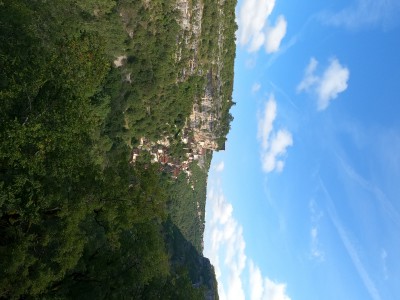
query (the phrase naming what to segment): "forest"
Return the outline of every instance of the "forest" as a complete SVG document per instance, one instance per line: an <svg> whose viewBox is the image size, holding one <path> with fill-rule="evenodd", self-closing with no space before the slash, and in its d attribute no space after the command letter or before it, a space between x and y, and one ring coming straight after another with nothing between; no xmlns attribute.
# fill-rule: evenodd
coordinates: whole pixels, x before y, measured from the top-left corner
<svg viewBox="0 0 400 300"><path fill-rule="evenodd" d="M193 6L202 4L201 33L196 55L197 71L182 77L182 69L193 56L193 49L182 48L180 61L176 59L178 37L184 37L176 1L168 0L137 1L114 0L0 0L0 295L0 299L218 299L217 286L214 270L208 259L202 255L207 176L213 152L207 149L202 167L195 162L190 165L191 175L190 181L183 172L175 178L160 169L160 164L150 162L150 155L143 154L134 164L130 163L132 151L143 136L154 142L165 137L169 138L171 156L181 159L184 147L180 135L195 103L204 92L207 82L206 73L216 68L213 62L220 56L224 66L220 71L221 125L218 129L219 143L224 144L231 119L229 110L232 105L233 71L236 25L234 19L235 1L187 1ZM215 29L218 10L224 11L223 31ZM221 33L225 36L224 46L217 46ZM114 62L119 58L123 61L120 66Z"/></svg>

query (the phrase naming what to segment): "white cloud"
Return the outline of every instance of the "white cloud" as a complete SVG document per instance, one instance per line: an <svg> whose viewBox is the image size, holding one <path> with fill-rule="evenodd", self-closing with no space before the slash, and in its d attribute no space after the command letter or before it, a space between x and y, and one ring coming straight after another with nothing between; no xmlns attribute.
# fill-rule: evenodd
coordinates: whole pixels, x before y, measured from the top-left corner
<svg viewBox="0 0 400 300"><path fill-rule="evenodd" d="M275 120L277 112L277 106L273 94L267 102L262 116L259 121L258 132L258 137L261 142L261 153L262 169L267 173L271 172L275 170L281 172L284 167L284 162L282 159L288 147L293 145L293 141L291 133L287 130L281 129L276 132L274 132L273 124Z"/></svg>
<svg viewBox="0 0 400 300"><path fill-rule="evenodd" d="M249 281L251 293L250 296L250 300L290 300L286 293L286 285L281 283L277 283L273 281L267 277L263 278L260 269L250 260L249 269Z"/></svg>
<svg viewBox="0 0 400 300"><path fill-rule="evenodd" d="M267 277L262 276L260 268L247 258L245 251L246 244L244 239L242 227L233 216L233 209L232 204L227 201L220 187L211 186L208 193L207 202L211 209L206 210L212 214L207 216L205 236L205 245L204 252L214 266L218 283L218 291L220 300L240 300L249 299L245 294L249 295L251 300L291 300L286 294L286 284L277 283ZM245 291L245 285L243 280L246 264L249 271L248 275L249 289L247 293Z"/></svg>
<svg viewBox="0 0 400 300"><path fill-rule="evenodd" d="M346 90L348 86L347 82L349 78L349 70L341 65L340 64L337 59L333 59L328 67L325 71L323 75L319 84L316 89L319 101L318 102L318 110L324 110L329 105L329 101L336 98L338 94Z"/></svg>
<svg viewBox="0 0 400 300"><path fill-rule="evenodd" d="M262 300L290 300L290 299L286 294L286 285L281 283L277 283L267 278L265 280L265 295Z"/></svg>
<svg viewBox="0 0 400 300"><path fill-rule="evenodd" d="M254 265L252 261L250 261L249 268L249 272L250 294L250 300L258 300L262 299L263 291L264 290L263 285L263 280L260 269Z"/></svg>
<svg viewBox="0 0 400 300"><path fill-rule="evenodd" d="M348 86L348 82L350 73L348 68L341 65L337 59L332 59L330 63L321 76L315 75L318 63L318 62L315 58L311 58L309 63L304 73L304 77L297 87L297 91L300 92L305 91L314 93L317 97L317 106L318 110L325 110L329 105L331 100L335 99L338 95L346 90Z"/></svg>
<svg viewBox="0 0 400 300"><path fill-rule="evenodd" d="M268 17L271 13L275 5L275 0L246 0L241 7L238 19L239 31L239 42L244 45L249 43L257 34L261 33L266 23Z"/></svg>
<svg viewBox="0 0 400 300"><path fill-rule="evenodd" d="M245 267L246 261L246 256L244 252L245 248L245 244L241 227L234 218L232 214L233 210L232 206L225 198L221 190L210 189L207 200L211 203L212 207L210 221L207 231L210 247L205 249L205 253L210 259L215 268L217 280L219 281L218 287L220 299L245 299L241 275ZM226 274L227 282L226 287L222 283L222 270L227 269L228 274Z"/></svg>
<svg viewBox="0 0 400 300"><path fill-rule="evenodd" d="M222 161L216 165L215 168L216 172L222 172L224 169L224 161Z"/></svg>
<svg viewBox="0 0 400 300"><path fill-rule="evenodd" d="M352 2L354 3L338 12L324 12L320 14L320 19L324 24L348 28L346 29L357 30L366 27L370 27L379 26L385 29L392 27L398 24L398 15L400 12L400 2L397 0L358 0Z"/></svg>
<svg viewBox="0 0 400 300"><path fill-rule="evenodd" d="M215 197L212 190L209 197L212 199L214 205L213 206L213 216L212 220L213 224L218 224L225 225L232 216L233 207L230 203L226 202L223 196L224 195L216 195ZM226 229L225 232L227 232Z"/></svg>
<svg viewBox="0 0 400 300"><path fill-rule="evenodd" d="M276 135L272 136L271 144L268 150L262 154L262 166L264 171L268 173L276 169L279 173L282 171L284 166L284 162L277 157L283 156L286 152L286 148L294 144L292 138L291 133L286 130L279 130Z"/></svg>
<svg viewBox="0 0 400 300"><path fill-rule="evenodd" d="M265 44L266 52L269 53L277 52L279 49L281 42L284 37L286 33L287 25L287 23L285 19L282 15L280 15L277 20L275 25L276 26L267 28Z"/></svg>
<svg viewBox="0 0 400 300"><path fill-rule="evenodd" d="M287 22L283 16L279 16L276 22L275 26L268 26L268 19L272 12L275 6L275 0L245 0L240 9L238 20L239 29L238 32L238 40L241 45L248 45L248 51L253 52L258 51L264 44L267 52L270 53L278 51L281 42L286 33Z"/></svg>
<svg viewBox="0 0 400 300"><path fill-rule="evenodd" d="M254 93L258 92L260 90L261 86L261 84L259 83L254 83L251 89L251 92Z"/></svg>
<svg viewBox="0 0 400 300"><path fill-rule="evenodd" d="M262 118L259 120L258 133L258 138L261 139L262 143L262 148L266 150L269 147L268 142L269 144L270 135L273 129L273 123L276 117L277 111L277 107L275 99L273 95L271 95L265 106L265 107Z"/></svg>

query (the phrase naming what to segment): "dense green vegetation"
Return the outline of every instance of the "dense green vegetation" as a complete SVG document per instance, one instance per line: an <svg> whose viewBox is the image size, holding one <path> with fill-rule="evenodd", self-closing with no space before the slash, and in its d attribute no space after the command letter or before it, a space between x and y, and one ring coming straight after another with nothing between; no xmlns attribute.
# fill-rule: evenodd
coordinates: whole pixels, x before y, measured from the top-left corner
<svg viewBox="0 0 400 300"><path fill-rule="evenodd" d="M206 292L217 298L214 271L208 260L201 256L207 173L211 157L208 153L205 170L192 165L193 178L190 184L182 173L176 180L159 171L158 165L151 164L145 155L133 165L128 163L131 150L143 135L153 141L168 133L177 153L180 149L178 134L183 127L195 100L204 90L206 78L197 73L179 82L177 77L185 60L176 61L176 38L181 33L174 0L131 1L91 0L59 1L29 0L1 0L0 5L0 176L0 299L203 299ZM235 26L233 15L235 1L226 1L227 26L224 33L228 44L221 92L225 98L222 115L230 121L229 102L232 92ZM204 44L215 49L219 34L213 30L213 1L204 1ZM202 47L199 51L205 70L212 69L210 53L218 54ZM122 55L126 56L121 67L115 67L111 61ZM230 123L225 120L222 127L227 132ZM182 56L188 56L191 52L184 50ZM198 216L199 206L203 214Z"/></svg>
<svg viewBox="0 0 400 300"><path fill-rule="evenodd" d="M198 252L202 252L202 247L205 217L204 215L206 202L206 195L207 173L198 166L194 164L192 167L194 181L192 183L193 189L189 187L185 174L181 174L174 183L173 185L169 185L167 205L169 214L174 224L176 224L185 238L191 242ZM206 169L208 171L211 162L211 155L207 156ZM199 215L199 211L202 213Z"/></svg>

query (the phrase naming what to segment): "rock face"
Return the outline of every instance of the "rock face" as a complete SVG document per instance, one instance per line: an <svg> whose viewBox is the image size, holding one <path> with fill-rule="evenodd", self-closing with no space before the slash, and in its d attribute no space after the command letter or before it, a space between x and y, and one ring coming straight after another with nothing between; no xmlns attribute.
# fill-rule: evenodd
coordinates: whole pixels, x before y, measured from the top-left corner
<svg viewBox="0 0 400 300"><path fill-rule="evenodd" d="M204 5L203 1L197 0L192 1L184 0L177 0L176 8L181 13L178 16L177 21L181 28L181 32L177 39L178 46L176 56L176 61L179 62L182 60L182 52L188 49L191 53L191 57L185 61L186 66L182 69L181 76L176 80L182 81L195 74L198 66L199 57L199 48L202 29L202 21Z"/></svg>
<svg viewBox="0 0 400 300"><path fill-rule="evenodd" d="M221 98L214 95L214 88L212 81L212 72L211 70L207 76L207 84L204 95L193 105L193 109L189 119L189 122L187 126L193 133L193 137L195 142L205 148L214 151L219 150L218 140L220 137L218 127L220 126L221 118L220 112L221 106Z"/></svg>
<svg viewBox="0 0 400 300"><path fill-rule="evenodd" d="M178 80L182 80L196 74L205 77L205 83L203 95L194 101L193 109L186 126L186 129L193 132L193 137L195 142L202 145L202 147L214 151L224 147L218 143L225 131L221 130L222 116L224 105L224 95L222 89L223 84L222 71L224 67L224 63L222 57L225 53L225 18L223 6L226 0L219 0L216 4L217 7L215 19L211 20L215 24L218 31L213 34L217 36L217 44L211 55L211 59L205 63L200 57L199 51L202 37L202 34L210 34L202 32L202 23L204 4L201 0L196 1L178 0L176 5L182 15L177 19L182 29L182 35L178 37L177 61L182 60L182 53L183 49L190 52L190 56L186 64L182 69L181 76Z"/></svg>

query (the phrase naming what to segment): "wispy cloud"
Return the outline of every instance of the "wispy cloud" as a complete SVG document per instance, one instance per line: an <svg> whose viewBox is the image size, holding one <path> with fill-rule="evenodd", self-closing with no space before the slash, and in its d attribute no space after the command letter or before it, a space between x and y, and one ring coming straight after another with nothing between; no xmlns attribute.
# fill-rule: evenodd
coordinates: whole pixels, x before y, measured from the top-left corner
<svg viewBox="0 0 400 300"><path fill-rule="evenodd" d="M296 36L292 36L285 44L283 44L279 47L279 51L276 52L271 54L268 59L265 65L265 66L267 69L271 67L278 59L278 58L284 54L298 42L299 37L298 35L294 35Z"/></svg>
<svg viewBox="0 0 400 300"><path fill-rule="evenodd" d="M268 81L269 86L271 87L273 91L279 94L287 100L290 104L292 106L296 109L298 109L298 107L294 102L290 96L280 87L278 85L271 81Z"/></svg>
<svg viewBox="0 0 400 300"><path fill-rule="evenodd" d="M315 16L310 16L306 21L300 28L298 32L290 37L290 39L283 42L283 39L281 44L279 47L279 51L276 52L271 54L268 58L266 62L265 66L267 69L271 67L279 58L297 44L302 38L308 27L315 18Z"/></svg>
<svg viewBox="0 0 400 300"><path fill-rule="evenodd" d="M261 158L263 171L267 173L271 172L275 170L281 172L284 167L284 162L283 158L288 147L293 145L293 141L291 133L284 129L280 129L275 133L273 124L275 120L277 112L277 106L273 95L271 95L265 106L264 110L259 120L258 137L261 142Z"/></svg>
<svg viewBox="0 0 400 300"><path fill-rule="evenodd" d="M329 25L344 27L351 30L356 30L365 28L378 26L387 29L396 25L399 23L398 15L400 12L400 2L397 0L356 0L349 6L337 12L325 11L319 15L322 23Z"/></svg>
<svg viewBox="0 0 400 300"><path fill-rule="evenodd" d="M400 229L400 213L383 191L377 186L363 177L347 162L341 157L337 155L338 162L347 177L357 184L362 188L372 194L378 202L383 210L386 214L389 220L391 220Z"/></svg>
<svg viewBox="0 0 400 300"><path fill-rule="evenodd" d="M387 259L388 255L385 249L382 249L381 253L382 267L385 281L386 280L389 278L388 272L387 261Z"/></svg>
<svg viewBox="0 0 400 300"><path fill-rule="evenodd" d="M222 172L224 169L224 161L222 161L218 163L215 167L215 171L218 172Z"/></svg>
<svg viewBox="0 0 400 300"><path fill-rule="evenodd" d="M374 300L380 300L381 298L380 294L375 284L371 278L359 256L358 252L355 247L347 231L339 219L337 215L333 200L332 199L321 178L320 181L320 186L327 200L328 204L328 213L331 220L346 250L351 259L353 264L370 296Z"/></svg>
<svg viewBox="0 0 400 300"><path fill-rule="evenodd" d="M350 73L348 68L341 65L339 61L335 58L330 60L328 67L323 71L322 75L316 75L316 70L319 62L315 58L311 58L309 63L305 70L303 79L302 80L297 87L297 92L301 92L306 91L315 94L317 98L317 106L318 110L325 110L329 105L331 100L337 98L339 94L347 90Z"/></svg>
<svg viewBox="0 0 400 300"><path fill-rule="evenodd" d="M248 52L256 52L264 45L266 52L271 53L278 51L282 40L286 33L287 23L284 16L280 15L277 19L275 25L271 26L268 19L270 16L275 6L275 0L245 0L240 9L238 20L239 29L238 30L238 40L241 45L248 45Z"/></svg>
<svg viewBox="0 0 400 300"><path fill-rule="evenodd" d="M315 75L314 74L316 70L318 63L318 61L313 57L312 56L309 63L304 72L304 77L302 81L300 83L297 88L298 92L305 91L303 90L308 90L313 86L318 83L319 79L319 77Z"/></svg>
<svg viewBox="0 0 400 300"><path fill-rule="evenodd" d="M311 256L312 258L317 260L318 261L324 261L325 259L325 254L321 249L319 243L320 245L319 238L319 231L318 227L312 227L310 231L311 243Z"/></svg>
<svg viewBox="0 0 400 300"><path fill-rule="evenodd" d="M331 216L332 220L345 247L347 252L349 255L356 269L362 280L372 299L377 300L381 299L380 295L374 283L370 277L363 264L358 254L358 253L344 228L337 218Z"/></svg>
<svg viewBox="0 0 400 300"><path fill-rule="evenodd" d="M209 189L207 201L211 207L211 215L207 217L207 224L205 234L205 242L206 244L204 252L215 267L218 284L219 299L224 300L236 299L238 300L247 299L246 294L250 294L250 299L291 300L286 294L286 284L280 283L276 283L267 277L263 277L259 268L246 256L245 251L246 244L244 239L242 227L233 216L233 208L231 203L226 199L220 186L217 179ZM249 277L244 279L244 271L246 264L250 271ZM249 282L249 291L245 293L245 286L244 282Z"/></svg>
<svg viewBox="0 0 400 300"><path fill-rule="evenodd" d="M310 239L311 240L310 245L310 250L311 258L321 262L325 260L325 254L321 247L319 239L319 226L320 220L324 215L322 211L318 209L318 208L315 201L311 200L309 203L309 208L311 216L311 220Z"/></svg>
<svg viewBox="0 0 400 300"><path fill-rule="evenodd" d="M251 89L251 91L253 94L257 92L261 89L261 84L257 82L258 83L254 83Z"/></svg>

